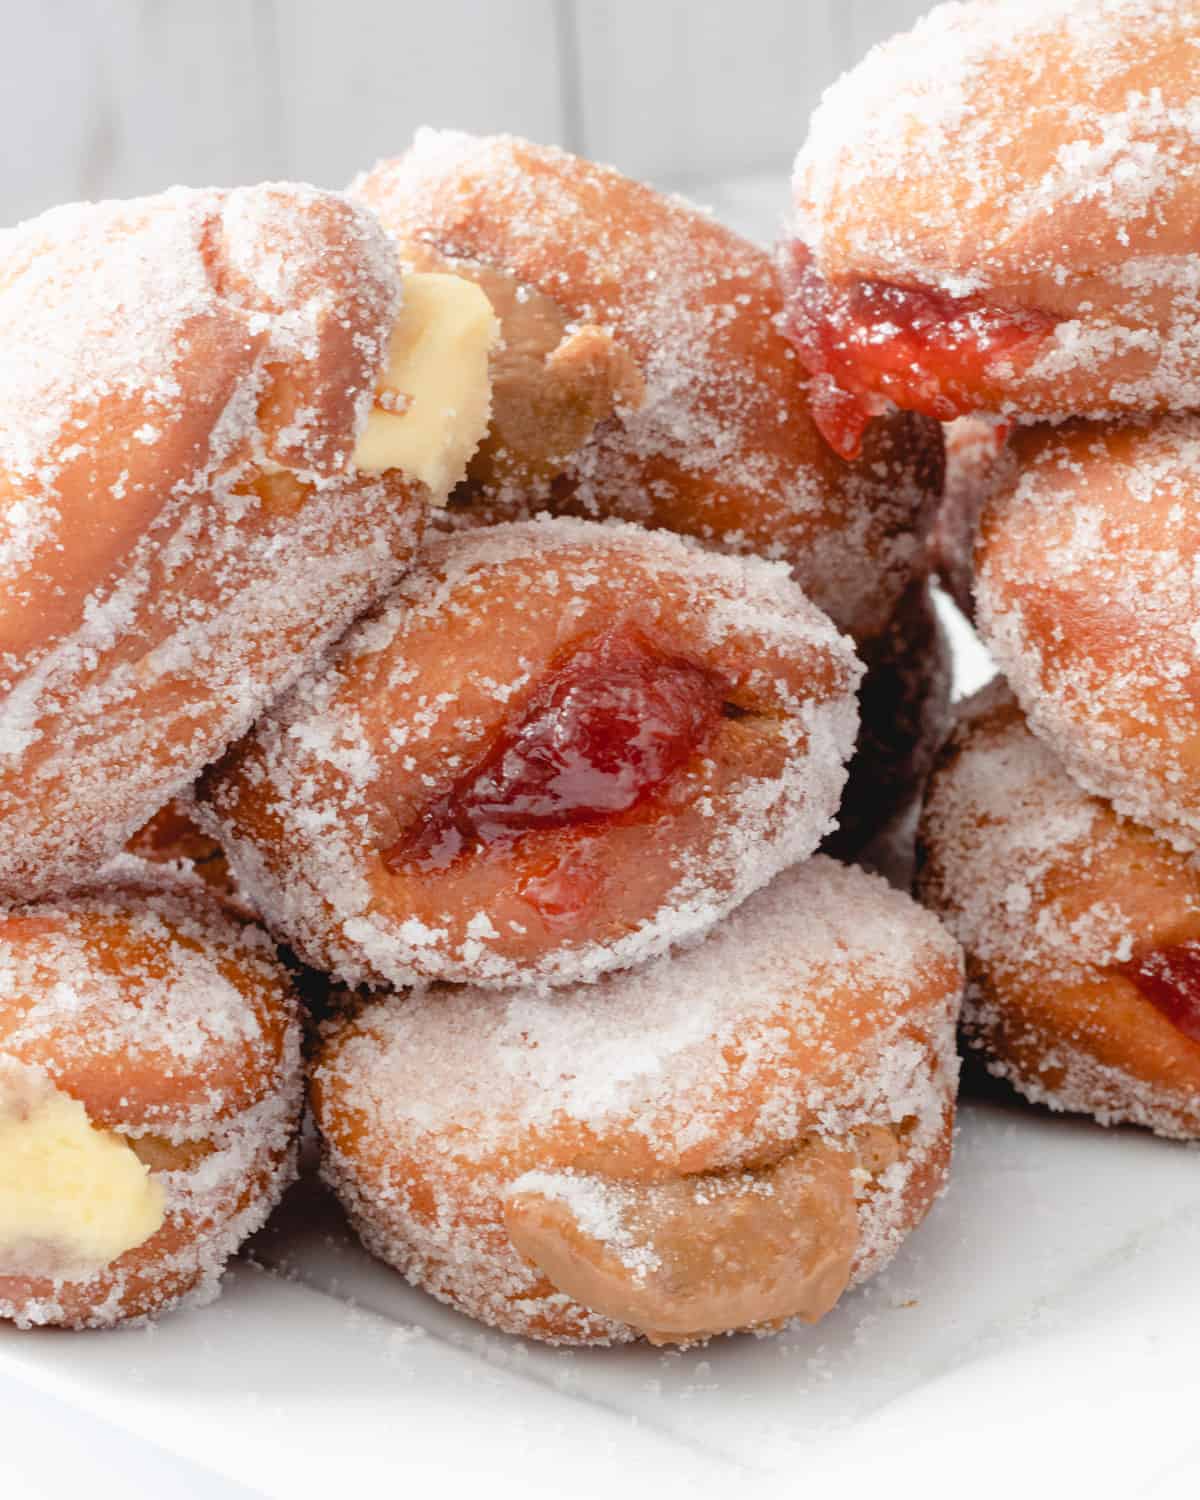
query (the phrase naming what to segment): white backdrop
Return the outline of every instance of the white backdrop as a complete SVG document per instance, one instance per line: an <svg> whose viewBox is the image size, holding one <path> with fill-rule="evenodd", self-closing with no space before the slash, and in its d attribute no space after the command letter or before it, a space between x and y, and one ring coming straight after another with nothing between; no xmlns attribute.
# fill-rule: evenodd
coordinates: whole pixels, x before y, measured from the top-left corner
<svg viewBox="0 0 1200 1500"><path fill-rule="evenodd" d="M749 173L785 173L820 90L879 37L908 26L929 0L491 0L57 0L2 0L5 42L0 55L0 222L12 222L59 201L153 191L174 182L212 185L286 176L337 187L378 156L397 153L420 123L517 132L614 163L631 174L683 189Z"/></svg>

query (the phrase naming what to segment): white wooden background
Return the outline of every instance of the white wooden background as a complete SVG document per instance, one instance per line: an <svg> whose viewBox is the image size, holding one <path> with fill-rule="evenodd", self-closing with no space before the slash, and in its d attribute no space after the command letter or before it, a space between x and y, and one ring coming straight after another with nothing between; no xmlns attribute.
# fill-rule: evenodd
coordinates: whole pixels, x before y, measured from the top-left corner
<svg viewBox="0 0 1200 1500"><path fill-rule="evenodd" d="M64 0L0 0L5 38L0 57L0 222L12 222L59 201L153 191L174 182L223 184L284 176L340 187L359 167L400 150L420 123L520 133L614 163L629 173L684 190L750 174L785 174L819 91L879 37L908 26L930 0L494 0Z"/></svg>

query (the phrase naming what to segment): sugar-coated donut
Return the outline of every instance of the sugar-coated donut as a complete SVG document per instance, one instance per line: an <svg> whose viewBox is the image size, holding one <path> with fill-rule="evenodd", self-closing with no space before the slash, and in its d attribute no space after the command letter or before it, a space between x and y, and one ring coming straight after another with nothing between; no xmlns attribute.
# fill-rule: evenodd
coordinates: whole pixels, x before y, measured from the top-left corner
<svg viewBox="0 0 1200 1500"><path fill-rule="evenodd" d="M352 984L446 979L502 985L575 982L643 960L701 933L785 866L811 853L832 824L858 719L854 697L861 669L850 643L798 590L783 565L711 553L677 536L624 524L547 518L471 530L435 541L386 602L347 635L328 664L304 678L200 783L199 800L253 904L305 961Z"/></svg>
<svg viewBox="0 0 1200 1500"><path fill-rule="evenodd" d="M1055 1109L1089 1113L1105 1124L1132 1122L1173 1138L1200 1138L1200 863L1078 788L1046 745L1030 735L1015 700L999 682L964 706L963 721L930 782L921 828L920 894L964 944L968 979L963 1028L990 1068L1031 1099Z"/></svg>
<svg viewBox="0 0 1200 1500"><path fill-rule="evenodd" d="M20 1324L96 1327L157 1315L180 1303L212 1298L228 1257L261 1225L294 1174L295 1147L302 1097L298 1019L288 979L262 929L239 922L199 883L124 857L112 866L111 879L54 902L10 908L0 919L0 1314Z"/></svg>
<svg viewBox="0 0 1200 1500"><path fill-rule="evenodd" d="M1187 848L1200 844L1200 580L1200 417L1178 415L1135 426L1083 423L1016 430L1008 476L984 511L977 548L976 602L980 633L1005 671L1035 733L1047 742L1082 786Z"/></svg>
<svg viewBox="0 0 1200 1500"><path fill-rule="evenodd" d="M1194 104L1200 85L1200 12L1191 0L975 0L938 6L910 32L879 47L824 95L796 164L794 238L780 257L788 298L787 325L807 370L823 379L816 414L838 451L854 454L863 424L888 401L946 420L973 411L1054 418L1184 410L1200 406L1200 142Z"/></svg>
<svg viewBox="0 0 1200 1500"><path fill-rule="evenodd" d="M952 662L949 643L939 619L927 579L911 586L884 634L860 649L866 670L859 693L860 729L838 815L838 827L821 846L827 853L849 858L904 819L908 828L926 778L951 725Z"/></svg>
<svg viewBox="0 0 1200 1500"><path fill-rule="evenodd" d="M722 549L786 560L808 596L860 641L880 633L922 560L922 545L941 483L940 442L933 424L894 412L869 426L860 460L849 464L832 453L815 428L796 355L774 324L782 306L769 255L689 204L575 156L508 136L483 137L424 130L403 157L381 163L356 181L351 193L377 212L396 240L405 269L452 271L479 279L500 316L505 342L493 359L493 424L447 514L469 522L520 519L540 509L600 519L615 517L688 534Z"/></svg>
<svg viewBox="0 0 1200 1500"><path fill-rule="evenodd" d="M369 214L341 198L306 187L277 185L224 191L173 190L155 198L63 207L0 235L0 803L0 899L19 900L62 889L95 871L171 795L247 728L268 700L393 581L415 548L431 493L412 473L372 468L356 445L369 435L380 453L396 417L373 413L377 382L386 390L405 304L390 242Z"/></svg>
<svg viewBox="0 0 1200 1500"><path fill-rule="evenodd" d="M945 430L946 469L944 493L930 537L932 567L942 585L968 620L974 618L974 552L980 515L991 494L1003 482L1007 452L1006 441L1011 424L969 415L948 424Z"/></svg>
<svg viewBox="0 0 1200 1500"><path fill-rule="evenodd" d="M495 1327L556 1343L610 1344L643 1336L660 1343L692 1344L722 1332L817 1320L853 1285L880 1269L929 1209L948 1172L958 1063L953 1040L963 977L958 947L934 918L875 876L819 856L786 872L734 913L699 946L592 987L543 993L438 987L415 996L371 998L328 1030L312 1074L312 1102L323 1140L323 1170L369 1250L441 1299Z"/></svg>

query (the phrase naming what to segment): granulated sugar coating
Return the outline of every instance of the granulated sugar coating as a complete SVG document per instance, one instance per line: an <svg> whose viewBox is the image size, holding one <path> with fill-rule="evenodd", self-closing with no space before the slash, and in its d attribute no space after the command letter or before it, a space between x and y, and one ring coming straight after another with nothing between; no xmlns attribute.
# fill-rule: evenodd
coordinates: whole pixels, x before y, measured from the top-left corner
<svg viewBox="0 0 1200 1500"><path fill-rule="evenodd" d="M1200 418L1180 416L1126 427L1073 423L1059 429L1025 428L1014 434L1012 472L984 514L977 551L978 624L985 641L1006 672L1035 732L1047 742L1080 784L1187 849L1200 844L1200 633L1200 582L1195 565L1200 545Z"/></svg>
<svg viewBox="0 0 1200 1500"><path fill-rule="evenodd" d="M1055 1109L1086 1112L1105 1124L1132 1122L1176 1138L1200 1137L1200 993L1177 993L1168 1006L1144 977L1200 942L1200 864L1077 787L1046 745L1031 735L1010 692L998 681L964 706L962 723L931 783L922 823L921 896L946 922L966 949L968 982L963 1029L995 1074L1011 1081L1026 1097Z"/></svg>
<svg viewBox="0 0 1200 1500"><path fill-rule="evenodd" d="M23 1324L99 1326L157 1315L181 1301L213 1298L224 1265L242 1241L260 1227L292 1178L302 1093L299 1022L288 979L262 929L234 919L200 883L123 856L99 882L59 901L11 909L0 921L0 1065L16 1064L82 1104L92 1125L126 1140L165 1191L165 1219L156 1234L84 1280L54 1274L55 1245L41 1247L50 1262L45 1272L15 1275L5 1268L5 1226L0 1224L0 1316ZM5 1073L0 1071L0 1115L5 1111Z"/></svg>
<svg viewBox="0 0 1200 1500"><path fill-rule="evenodd" d="M444 519L461 524L522 518L539 509L599 519L614 517L689 534L717 548L787 561L808 596L860 642L883 631L901 594L923 564L923 541L941 485L940 437L930 422L895 413L870 425L861 460L844 463L821 440L811 415L806 383L793 350L774 324L782 306L769 255L693 206L562 151L513 138L421 130L406 154L358 178L351 192L379 213L407 267L454 270L480 280L501 317L506 346L494 359L494 426Z"/></svg>
<svg viewBox="0 0 1200 1500"><path fill-rule="evenodd" d="M495 1326L557 1342L690 1341L731 1329L820 1316L846 1287L878 1271L925 1212L945 1180L958 1065L953 1041L962 980L958 947L934 917L873 875L818 857L785 873L724 921L700 946L592 987L548 993L438 987L422 994L369 1000L329 1027L314 1073L314 1108L325 1139L325 1172L369 1248L435 1294Z"/></svg>
<svg viewBox="0 0 1200 1500"><path fill-rule="evenodd" d="M1059 417L1186 409L1200 405L1200 8L1191 0L978 0L938 6L909 33L875 49L824 95L795 166L795 233L831 294L807 337L836 363L841 357L826 337L836 324L857 353L835 377L845 388L888 394L889 382L900 382L911 405L946 417L974 409Z"/></svg>
<svg viewBox="0 0 1200 1500"><path fill-rule="evenodd" d="M222 192L175 189L156 198L60 208L0 236L0 812L6 834L0 854L0 894L19 900L84 879L168 798L249 724L273 694L394 580L417 543L428 497L395 475L359 477L350 461L387 348L401 287L386 237L369 216L337 197L304 187L277 185Z"/></svg>
<svg viewBox="0 0 1200 1500"><path fill-rule="evenodd" d="M782 565L714 554L666 532L549 517L472 531L436 541L385 603L347 635L326 667L307 675L201 783L200 798L249 898L306 961L355 985L451 979L502 986L575 983L646 960L703 933L787 865L810 854L832 826L857 723L854 695L862 671L848 640L801 594ZM618 649L634 675L577 677L576 664L594 650L602 660ZM642 785L652 751L670 744L675 767ZM637 673L673 688L642 698ZM591 792L597 786L619 793L605 812Z"/></svg>

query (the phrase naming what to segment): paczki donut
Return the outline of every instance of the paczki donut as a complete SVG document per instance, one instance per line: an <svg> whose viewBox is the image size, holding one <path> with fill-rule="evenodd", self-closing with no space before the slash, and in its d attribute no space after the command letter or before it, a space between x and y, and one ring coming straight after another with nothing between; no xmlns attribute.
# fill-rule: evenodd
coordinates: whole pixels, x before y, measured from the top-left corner
<svg viewBox="0 0 1200 1500"><path fill-rule="evenodd" d="M949 1169L958 1062L953 1041L962 983L959 949L935 919L877 877L819 856L781 875L693 949L584 989L504 994L466 986L369 1000L328 1030L311 1075L313 1107L323 1139L323 1170L369 1250L437 1297L495 1327L555 1343L610 1344L645 1337L657 1343L691 1344L720 1333L820 1319L847 1289L880 1269L925 1215Z"/></svg>
<svg viewBox="0 0 1200 1500"><path fill-rule="evenodd" d="M968 980L963 1029L993 1071L1031 1099L1055 1109L1089 1113L1105 1124L1132 1122L1173 1138L1200 1139L1200 863L1080 789L1046 746L1030 734L1014 699L1000 682L964 707L963 721L931 780L922 822L920 895L940 915L965 948Z"/></svg>
<svg viewBox="0 0 1200 1500"><path fill-rule="evenodd" d="M467 522L521 519L541 509L599 519L614 517L688 534L717 548L787 561L808 596L859 641L881 633L923 559L923 542L941 484L940 442L933 424L894 412L869 426L860 460L848 464L832 453L816 431L795 353L774 325L782 304L769 255L689 204L565 152L515 139L423 130L406 154L359 177L350 192L380 215L407 270L450 271L478 280L498 311L504 338L493 359L494 406L491 430L445 515Z"/></svg>
<svg viewBox="0 0 1200 1500"><path fill-rule="evenodd" d="M780 258L788 300L786 325L807 370L822 381L814 411L837 451L852 456L870 415L892 403L946 420L973 411L1056 418L1183 410L1200 406L1200 139L1194 105L1200 86L1200 14L1189 0L976 0L937 7L914 30L879 47L824 95L795 166L793 239Z"/></svg>
<svg viewBox="0 0 1200 1500"><path fill-rule="evenodd" d="M445 979L501 985L578 982L641 961L700 934L781 869L812 852L832 824L858 719L854 697L861 669L850 643L799 591L782 565L710 553L667 532L549 517L469 531L434 542L388 600L347 635L328 664L307 676L200 782L199 797L242 885L275 932L307 962L352 984Z"/></svg>
<svg viewBox="0 0 1200 1500"><path fill-rule="evenodd" d="M0 919L0 1316L20 1324L98 1327L158 1315L182 1301L208 1301L230 1256L264 1221L293 1175L302 1090L298 1018L289 982L261 928L237 922L201 885L125 857L112 866L111 880L52 903L11 908Z"/></svg>
<svg viewBox="0 0 1200 1500"><path fill-rule="evenodd" d="M224 191L175 190L151 199L67 206L0 235L0 821L0 899L19 900L63 889L94 871L166 800L247 727L269 699L394 581L412 555L430 499L443 499L486 426L492 315L477 287L454 277L399 278L387 237L367 213L332 194L282 185Z"/></svg>
<svg viewBox="0 0 1200 1500"><path fill-rule="evenodd" d="M1035 733L1050 746L1079 784L1187 848L1200 844L1200 580L1200 417L1177 415L1137 426L1079 423L1016 430L1006 477L982 515L976 558L977 623L982 637L1006 673Z"/></svg>

